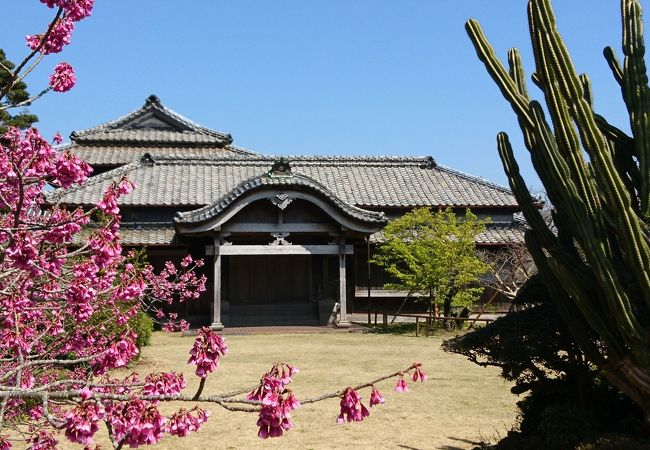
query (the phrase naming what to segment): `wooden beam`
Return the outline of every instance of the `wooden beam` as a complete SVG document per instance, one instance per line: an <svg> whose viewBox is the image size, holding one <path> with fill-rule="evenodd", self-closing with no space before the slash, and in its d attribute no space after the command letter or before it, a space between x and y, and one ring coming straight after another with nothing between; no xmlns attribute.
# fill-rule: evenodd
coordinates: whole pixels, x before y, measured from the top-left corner
<svg viewBox="0 0 650 450"><path fill-rule="evenodd" d="M218 250L221 255L228 256L239 255L237 256L254 255L338 255L341 253L339 244L332 244L328 245L221 245ZM345 245L343 254L353 254L353 245Z"/></svg>
<svg viewBox="0 0 650 450"><path fill-rule="evenodd" d="M231 223L233 224L226 223L220 228L224 231L243 233L266 233L277 232L300 233L324 233L337 231L337 226L330 224L308 223Z"/></svg>

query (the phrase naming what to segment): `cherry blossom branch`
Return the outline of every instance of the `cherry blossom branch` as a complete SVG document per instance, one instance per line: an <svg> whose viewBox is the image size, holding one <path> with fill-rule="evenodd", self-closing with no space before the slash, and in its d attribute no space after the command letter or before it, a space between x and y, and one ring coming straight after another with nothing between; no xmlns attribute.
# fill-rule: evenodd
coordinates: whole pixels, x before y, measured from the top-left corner
<svg viewBox="0 0 650 450"><path fill-rule="evenodd" d="M351 388L356 391L367 387L371 387L376 384L382 381L399 376L403 375L413 369L419 367L420 363L414 363L405 369L389 374L368 382L362 383ZM315 403L327 399L341 397L345 391L345 389L333 392L320 395L316 397L300 400L300 404L306 404Z"/></svg>
<svg viewBox="0 0 650 450"><path fill-rule="evenodd" d="M72 360L51 359L47 360L39 360L26 362L5 373L0 381L6 381L21 370L35 366L56 365L60 366L75 365L87 362L90 362L108 353L111 349L110 348L90 356L85 357Z"/></svg>
<svg viewBox="0 0 650 450"><path fill-rule="evenodd" d="M135 395L119 394L99 392L92 392L92 398L99 400L127 401L135 399L146 401L175 402L193 402L206 403L227 404L231 405L242 404L256 406L262 405L262 401L224 397L220 395L214 395L200 396L195 399L196 395L173 394L175 395ZM76 400L81 399L87 394L80 390L62 391L48 391L48 392L16 388L9 390L0 390L0 398L42 399L45 395L54 400Z"/></svg>
<svg viewBox="0 0 650 450"><path fill-rule="evenodd" d="M64 422L58 419L49 412L49 392L45 392L40 396L43 409L43 413L46 418L50 424L52 424L55 428L59 428L63 426Z"/></svg>
<svg viewBox="0 0 650 450"><path fill-rule="evenodd" d="M3 429L3 425L6 407L8 402L9 398L3 398L0 404L0 430Z"/></svg>
<svg viewBox="0 0 650 450"><path fill-rule="evenodd" d="M203 390L204 389L207 378L208 377L204 378L201 378L200 381L198 388L193 398L193 401L197 401L200 397Z"/></svg>
<svg viewBox="0 0 650 450"><path fill-rule="evenodd" d="M142 400L171 402L175 401L188 402L213 403L225 405L240 404L259 406L264 403L259 400L231 398L249 390L249 388L237 390L229 393L202 396L199 391L193 395L176 394L172 395L132 395L97 392L92 392L92 398L102 400L126 401L136 398ZM50 399L73 400L81 398L87 395L81 390L61 391L43 392L40 388L36 390L31 390L12 387L0 387L0 398L43 398L43 395L48 395ZM406 368L354 386L352 389L356 391L364 388L371 387L378 383L395 377L402 376L412 370L418 368L422 365L416 362ZM301 400L300 404L310 404L332 398L341 397L345 391L344 389ZM130 387L134 386L113 383L106 385L93 383L92 387L101 388L111 386ZM206 378L202 378L200 384L204 386ZM69 381L70 384L84 384L79 382ZM259 409L253 409L248 412L259 411Z"/></svg>

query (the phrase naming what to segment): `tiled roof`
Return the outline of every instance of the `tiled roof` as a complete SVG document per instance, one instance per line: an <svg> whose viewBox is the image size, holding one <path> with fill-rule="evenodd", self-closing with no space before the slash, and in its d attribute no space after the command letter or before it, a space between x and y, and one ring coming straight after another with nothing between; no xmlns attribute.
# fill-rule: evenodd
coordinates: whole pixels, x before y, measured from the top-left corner
<svg viewBox="0 0 650 450"><path fill-rule="evenodd" d="M171 223L123 223L120 229L121 244L126 246L133 245L168 245L174 243L176 234L175 230Z"/></svg>
<svg viewBox="0 0 650 450"><path fill-rule="evenodd" d="M330 190L337 196L348 203L361 207L471 206L500 207L516 207L516 202L510 191L503 187L433 164L426 158L289 157L294 172L312 178ZM152 164L139 161L94 177L83 187L71 189L61 198L65 203L94 204L111 180L126 175L140 187L122 199L122 204L137 206L209 205L234 189L242 182L268 172L275 159L271 157L244 157L200 158L172 157L152 155L156 162Z"/></svg>
<svg viewBox="0 0 650 450"><path fill-rule="evenodd" d="M144 245L168 245L177 243L177 235L174 227L171 222L122 222L120 226L120 243L125 246ZM84 243L95 229L91 226L83 229L79 233L74 236L73 243L78 245Z"/></svg>
<svg viewBox="0 0 650 450"><path fill-rule="evenodd" d="M208 146L221 148L232 144L232 137L228 134L212 130L200 125L165 107L155 95L149 96L142 107L120 118L89 129L74 132L69 136L74 144L70 150L75 151L77 147L100 145L105 147L120 146L145 146L149 147L156 146L168 147L173 146L185 147L189 146L194 147Z"/></svg>
<svg viewBox="0 0 650 450"><path fill-rule="evenodd" d="M476 243L480 245L509 244L524 244L524 234L525 228L515 223L511 225L500 224L488 226L485 231L479 234L476 239Z"/></svg>
<svg viewBox="0 0 650 450"><path fill-rule="evenodd" d="M386 217L383 212L369 211L354 206L344 201L323 185L311 178L300 174L292 174L281 176L275 176L268 174L263 174L244 181L213 203L197 210L177 213L176 222L181 223L200 223L217 216L239 198L254 190L269 186L278 186L282 188L306 188L322 195L335 204L338 209L351 218L371 223L384 225L387 221Z"/></svg>
<svg viewBox="0 0 650 450"><path fill-rule="evenodd" d="M231 145L221 146L206 146L183 148L169 144L152 146L138 145L89 145L67 144L56 148L60 151L70 151L92 166L110 165L114 166L126 164L139 160L143 154L148 152L163 156L172 156L180 154L190 158L208 158L233 155L237 156L256 155L254 152Z"/></svg>
<svg viewBox="0 0 650 450"><path fill-rule="evenodd" d="M321 184L344 202L363 208L407 208L421 206L481 207L493 207L517 208L514 196L504 187L437 165L429 158L414 158L307 157L288 157L294 173L306 176ZM211 204L232 191L242 182L268 172L276 158L270 157L233 156L208 158L193 158L178 156L162 156L153 154L154 163L141 160L93 177L84 186L62 191L55 191L50 194L51 199L60 198L64 203L79 204L93 204L100 200L103 191L113 179L118 179L125 175L137 184L135 191L121 199L120 204L134 206L203 206Z"/></svg>
<svg viewBox="0 0 650 450"><path fill-rule="evenodd" d="M476 240L476 244L481 246L494 245L516 244L520 244L524 243L524 237L525 227L516 222L511 224L489 224L485 230L477 235ZM374 244L380 243L384 241L382 231L378 231L370 236L370 242Z"/></svg>
<svg viewBox="0 0 650 450"><path fill-rule="evenodd" d="M257 153L232 145L232 136L199 125L164 106L156 96L150 96L142 107L120 118L89 129L74 132L70 135L72 142L58 147L58 151L69 151L77 155L92 166L114 166L126 164L139 160L143 153L148 152L160 155L171 155L182 154L188 157L202 158L229 155L255 155Z"/></svg>

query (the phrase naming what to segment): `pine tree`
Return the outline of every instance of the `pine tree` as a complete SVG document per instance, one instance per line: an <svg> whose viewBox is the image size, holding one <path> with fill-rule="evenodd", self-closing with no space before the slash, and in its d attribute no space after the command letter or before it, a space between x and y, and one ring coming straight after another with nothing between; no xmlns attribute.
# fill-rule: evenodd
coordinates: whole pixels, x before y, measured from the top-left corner
<svg viewBox="0 0 650 450"><path fill-rule="evenodd" d="M26 108L14 115L9 112L12 105L16 105L29 99L29 94L26 89L27 85L23 82L19 80L10 90L0 104L0 135L6 131L7 126L16 126L20 128L29 128L34 123L38 121L37 116L29 113ZM14 69L15 65L7 59L4 51L0 48L0 91L8 85L12 77L11 71ZM10 109L1 109L9 105Z"/></svg>

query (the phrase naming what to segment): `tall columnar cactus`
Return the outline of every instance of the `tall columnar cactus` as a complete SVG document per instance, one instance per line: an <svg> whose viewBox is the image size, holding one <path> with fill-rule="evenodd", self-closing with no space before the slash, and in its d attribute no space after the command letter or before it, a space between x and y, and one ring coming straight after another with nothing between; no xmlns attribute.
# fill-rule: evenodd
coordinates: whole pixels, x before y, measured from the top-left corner
<svg viewBox="0 0 650 450"><path fill-rule="evenodd" d="M480 58L516 114L535 168L554 207L554 228L549 227L536 207L520 173L507 135L501 132L497 138L499 152L512 189L531 229L526 235L526 242L574 337L591 360L601 368L604 376L643 409L650 430L650 92L644 59L644 46L640 3L635 0L621 0L624 64L620 65L610 47L605 49L605 57L621 89L630 117L631 137L594 112L590 82L586 75L578 75L556 26L554 14L549 0L529 0L528 17L536 69L532 77L534 84L542 91L550 118L549 122L541 105L529 97L519 52L512 48L508 55L508 69L499 61L476 20L467 21L466 28Z"/></svg>

